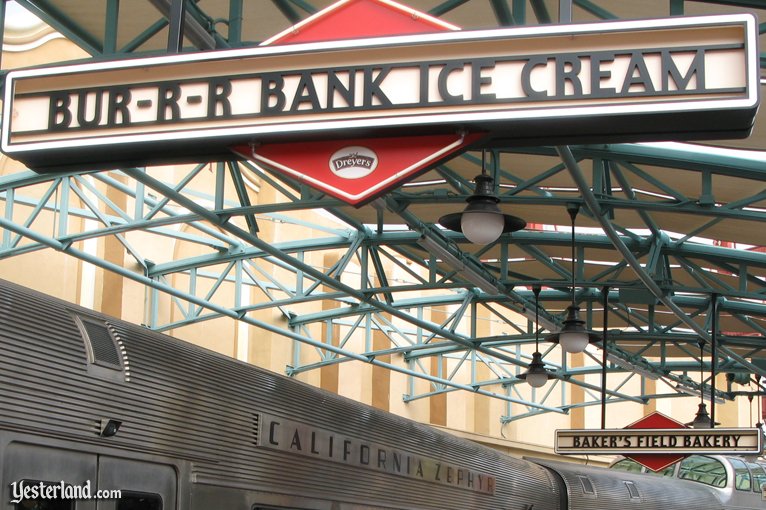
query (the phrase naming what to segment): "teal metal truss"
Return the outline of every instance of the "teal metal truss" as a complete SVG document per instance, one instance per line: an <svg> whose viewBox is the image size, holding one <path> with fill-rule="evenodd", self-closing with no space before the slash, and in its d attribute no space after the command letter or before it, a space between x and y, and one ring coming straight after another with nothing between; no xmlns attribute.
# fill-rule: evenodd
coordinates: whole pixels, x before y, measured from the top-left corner
<svg viewBox="0 0 766 510"><path fill-rule="evenodd" d="M766 373L766 155L757 123L754 138L737 146L705 146L675 143L517 147L494 147L490 152L490 168L502 206L533 224L486 247L471 246L461 235L437 227L438 213L461 210L482 164L479 154L469 153L456 157L358 210L269 168L234 160L190 166L186 175L171 179L154 167L42 176L28 170L0 177L0 259L54 249L146 286L145 325L162 332L225 316L292 341L294 358L286 373L291 376L330 365L355 361L381 366L410 377L406 402L459 390L497 398L507 403L504 421L601 403L601 350L586 351L583 362L546 362L554 381L533 392L517 377L528 366L537 334L558 329L572 291L567 206L575 202L581 209L576 232L575 295L590 328L600 330L607 319L607 402L645 402L687 395L683 391L711 392L711 339L717 338L716 371L731 374L729 386L715 388L715 397L726 399L761 392L757 380ZM105 0L87 14L72 0L17 0L92 55L92 59L119 59L171 51L173 0L130 1ZM551 23L571 16L575 21L675 15L753 9L766 16L766 1L694 2L653 2L665 10L651 12L643 3L587 0L558 3L539 0L463 0L415 2L409 4L460 25L470 12L483 27ZM184 52L253 45L318 11L328 3L302 0L242 0L184 1ZM119 264L86 247L93 238L117 242L131 263ZM267 228L305 231L301 240L280 242L261 234ZM152 240L181 244L189 255L151 253ZM647 390L650 379L660 379L679 389L661 394ZM252 200L266 186L281 198L269 203ZM539 323L535 325L533 285L541 285ZM301 349L314 349L318 362L302 364ZM175 314L160 314L160 301L170 298ZM301 312L310 303L332 303L313 313ZM375 334L386 337L387 348L374 349ZM581 388L585 397L572 404L572 387ZM554 360L553 345L542 345L543 355ZM213 174L214 189L196 185ZM327 254L328 267L308 263ZM499 333L483 335L488 320ZM641 392L627 389L639 378ZM265 22L277 16L282 28ZM260 319L269 311L280 320ZM426 392L415 380L429 381Z"/></svg>

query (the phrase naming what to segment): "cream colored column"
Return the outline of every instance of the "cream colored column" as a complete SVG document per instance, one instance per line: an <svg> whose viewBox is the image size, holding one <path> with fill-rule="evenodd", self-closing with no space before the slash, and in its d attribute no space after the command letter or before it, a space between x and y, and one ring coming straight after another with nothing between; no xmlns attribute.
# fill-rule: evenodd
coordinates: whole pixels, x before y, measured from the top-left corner
<svg viewBox="0 0 766 510"><path fill-rule="evenodd" d="M577 408L573 408L570 412L570 427L573 429L581 429L585 428L585 407L579 407ZM569 386L570 388L570 398L571 404L578 404L584 402L585 393L582 387L573 384ZM570 367L575 368L584 366L584 354L580 353L575 354L568 354Z"/></svg>
<svg viewBox="0 0 766 510"><path fill-rule="evenodd" d="M391 372L389 369L373 365L372 368L372 388L371 403L375 407L389 412L391 405ZM372 347L373 351L383 350L391 347L391 343L386 335L382 332L378 330L374 330L372 334ZM391 363L392 355L385 355L378 358L381 362ZM390 315L386 314L386 319L391 320Z"/></svg>
<svg viewBox="0 0 766 510"><path fill-rule="evenodd" d="M448 422L447 415L448 403L446 394L444 393L429 397L429 422L433 425L447 426ZM430 363L429 373L433 376L443 376L448 372L449 368L446 359L435 356L423 361ZM446 318L449 312L438 308L431 308L431 319L433 322L440 323ZM433 390L433 387L429 382L428 387L429 392ZM430 343L434 344L441 341L435 339Z"/></svg>
<svg viewBox="0 0 766 510"><path fill-rule="evenodd" d="M491 420L493 415L492 410L493 398L484 395L472 394L471 396L474 402L473 411L473 422L472 427L474 433L489 435L492 431ZM491 313L484 306L477 306L476 333L478 337L487 337L492 335ZM487 365L481 362L477 362L476 367L476 378L477 382L488 380L494 376ZM494 420L497 421L497 413L494 413Z"/></svg>
<svg viewBox="0 0 766 510"><path fill-rule="evenodd" d="M339 389L339 364L330 364L319 369L320 373L320 387L326 390L337 394ZM331 343L334 347L339 345L340 329L338 326L331 326L332 330L328 332L328 327L326 323L322 323L321 332L323 341L327 339L329 334L331 339ZM339 256L334 253L330 254L325 254L323 261L323 267L331 267L339 261ZM334 309L339 307L338 303L328 300L322 300L322 311ZM333 290L325 287L324 292Z"/></svg>

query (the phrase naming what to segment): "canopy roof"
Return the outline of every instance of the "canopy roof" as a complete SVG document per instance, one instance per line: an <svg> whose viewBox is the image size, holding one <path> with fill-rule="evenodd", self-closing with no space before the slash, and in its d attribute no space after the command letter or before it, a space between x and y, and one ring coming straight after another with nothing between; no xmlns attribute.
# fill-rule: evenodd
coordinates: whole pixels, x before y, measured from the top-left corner
<svg viewBox="0 0 766 510"><path fill-rule="evenodd" d="M471 244L460 234L442 229L437 222L442 215L462 210L481 168L481 153L469 152L453 158L367 205L353 208L279 172L240 160L195 165L180 179L160 168L45 176L26 171L0 177L0 196L6 211L0 222L0 258L51 248L79 257L171 296L180 313L167 322L149 312L148 325L163 331L224 315L321 349L320 362L290 367L291 374L353 359L373 363L432 381L431 391L405 397L412 399L461 388L525 405L528 412L504 417L509 420L540 412L568 410L570 400L513 391L522 381L516 377L529 364L535 339L533 286L542 286L539 315L546 333L558 330L569 302L572 282L568 204L578 204L575 275L576 299L590 328L601 335L607 291L609 372L627 377L658 376L670 384L697 386L690 376L709 366L713 323L712 302L717 303L717 370L747 378L766 374L766 120L761 109L750 138L692 143L666 142L523 147L501 146L489 150L489 170L495 178L502 211L526 219L528 226L484 248ZM120 59L167 52L170 0L16 0L98 59ZM326 0L203 0L187 3L184 51L220 49L256 45L330 5ZM559 18L559 2L547 0L410 0L407 5L465 29L556 23ZM750 12L766 20L766 1L573 0L573 22ZM600 371L600 353L594 348L579 367L561 359L548 364L560 387L573 383L595 391L582 375ZM440 356L486 366L489 371L471 368L470 382L453 374L430 372L418 360ZM122 267L83 248L87 238L117 238L133 267ZM80 233L36 223L42 209L58 210L62 218L87 218ZM644 401L679 393L639 394L610 390L609 401ZM382 332L388 344L346 342L356 331ZM158 254L149 248L153 237L171 238L184 249ZM40 201L36 189L48 198L69 193L79 206ZM312 254L333 254L332 263L317 268L304 261ZM311 328L316 325L339 326L342 337L330 339ZM194 187L209 171L218 176L216 190ZM259 185L277 189L274 200L255 199ZM721 397L732 398L746 387L717 388ZM321 301L333 304L307 313L304 304ZM255 290L259 298L243 302L240 289ZM268 236L285 227L298 237ZM396 363L387 355L402 353L409 364ZM281 321L264 320L264 310L273 310ZM144 233L140 243L130 241L134 232ZM700 360L699 341L707 352Z"/></svg>

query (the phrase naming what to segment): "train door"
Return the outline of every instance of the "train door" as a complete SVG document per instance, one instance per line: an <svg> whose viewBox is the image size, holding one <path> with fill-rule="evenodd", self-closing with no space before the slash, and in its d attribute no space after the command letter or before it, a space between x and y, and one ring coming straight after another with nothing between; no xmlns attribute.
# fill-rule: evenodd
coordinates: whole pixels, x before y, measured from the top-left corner
<svg viewBox="0 0 766 510"><path fill-rule="evenodd" d="M35 445L23 442L10 442L0 456L2 463L2 480L0 510L177 510L177 473L174 466L131 459L119 458L52 446ZM120 497L103 491L120 491Z"/></svg>
<svg viewBox="0 0 766 510"><path fill-rule="evenodd" d="M13 442L7 445L3 458L3 499L0 503L0 509L25 510L29 509L42 510L96 510L95 501L86 499L68 499L56 492L62 489L97 490L89 485L95 483L97 471L97 456L93 454L58 448Z"/></svg>
<svg viewBox="0 0 766 510"><path fill-rule="evenodd" d="M100 456L98 467L98 485L101 490L120 490L120 499L104 499L97 502L96 510L177 510L177 473L173 466L127 459Z"/></svg>

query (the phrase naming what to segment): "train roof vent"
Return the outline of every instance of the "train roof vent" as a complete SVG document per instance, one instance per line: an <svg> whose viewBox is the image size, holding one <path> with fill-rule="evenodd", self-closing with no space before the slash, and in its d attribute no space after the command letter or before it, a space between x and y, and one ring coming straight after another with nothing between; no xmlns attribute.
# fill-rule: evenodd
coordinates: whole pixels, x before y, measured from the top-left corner
<svg viewBox="0 0 766 510"><path fill-rule="evenodd" d="M586 476L582 475L578 475L578 478L581 484L584 494L591 495L595 495L596 493L595 489L591 480Z"/></svg>
<svg viewBox="0 0 766 510"><path fill-rule="evenodd" d="M105 323L97 323L86 320L83 324L89 343L90 343L93 362L121 368L121 362L119 353L114 340Z"/></svg>
<svg viewBox="0 0 766 510"><path fill-rule="evenodd" d="M75 320L84 340L88 361L88 370L93 375L114 379L120 379L124 375L125 381L129 380L128 364L124 345L114 329L106 322L98 318L80 314L75 314Z"/></svg>
<svg viewBox="0 0 766 510"><path fill-rule="evenodd" d="M640 495L638 489L633 481L626 481L624 482L628 490L631 499L640 499Z"/></svg>

